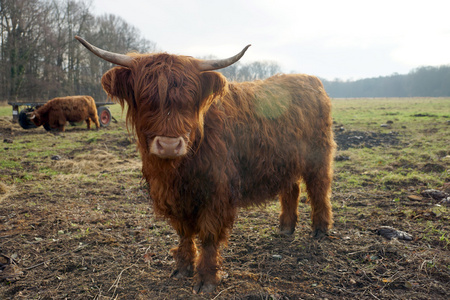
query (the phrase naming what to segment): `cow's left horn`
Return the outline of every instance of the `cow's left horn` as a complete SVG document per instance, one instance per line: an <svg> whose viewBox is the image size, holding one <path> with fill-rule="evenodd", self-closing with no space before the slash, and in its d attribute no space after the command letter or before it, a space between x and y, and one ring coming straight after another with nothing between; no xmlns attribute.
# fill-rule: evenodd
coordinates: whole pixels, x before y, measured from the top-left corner
<svg viewBox="0 0 450 300"><path fill-rule="evenodd" d="M119 54L103 50L92 45L79 36L75 36L75 38L89 50L96 55L101 58L114 64L116 64L122 66L131 68L133 59L132 58L128 56L123 54Z"/></svg>
<svg viewBox="0 0 450 300"><path fill-rule="evenodd" d="M201 71L208 71L220 69L227 67L235 63L244 55L247 50L251 45L249 44L239 53L234 56L231 57L226 59L212 60L199 60L199 61L198 65Z"/></svg>

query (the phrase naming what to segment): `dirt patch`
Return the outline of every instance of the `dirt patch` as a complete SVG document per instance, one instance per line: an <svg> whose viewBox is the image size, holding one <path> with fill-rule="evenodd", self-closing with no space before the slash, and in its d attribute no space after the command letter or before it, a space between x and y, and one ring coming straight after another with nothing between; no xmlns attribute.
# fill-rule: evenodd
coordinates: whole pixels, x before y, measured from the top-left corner
<svg viewBox="0 0 450 300"><path fill-rule="evenodd" d="M446 169L446 167L444 165L440 164L431 163L427 163L422 167L422 171L426 173L441 173L445 171Z"/></svg>
<svg viewBox="0 0 450 300"><path fill-rule="evenodd" d="M433 114L423 113L419 113L411 115L414 117L428 117L437 118L438 116Z"/></svg>
<svg viewBox="0 0 450 300"><path fill-rule="evenodd" d="M335 133L335 140L338 145L338 150L346 150L350 148L370 148L380 146L394 146L399 145L400 141L398 137L399 134L396 132L385 133L381 133L365 131L345 131L336 130Z"/></svg>

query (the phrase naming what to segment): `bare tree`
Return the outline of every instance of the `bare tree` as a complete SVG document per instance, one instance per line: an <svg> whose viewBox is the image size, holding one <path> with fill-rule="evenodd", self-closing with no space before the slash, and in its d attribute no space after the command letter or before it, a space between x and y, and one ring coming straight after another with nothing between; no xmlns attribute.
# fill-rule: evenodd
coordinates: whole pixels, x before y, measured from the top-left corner
<svg viewBox="0 0 450 300"><path fill-rule="evenodd" d="M39 71L35 61L37 54L39 42L43 34L42 19L47 11L41 7L38 0L1 0L0 3L1 8L0 12L1 18L2 37L1 41L2 45L2 65L7 72L2 73L2 91L7 98L12 99L16 99L22 96L27 79L32 78Z"/></svg>
<svg viewBox="0 0 450 300"><path fill-rule="evenodd" d="M131 49L141 52L152 52L157 47L155 43L141 37L138 29L130 25L117 16L111 15L96 17L89 12L93 0L0 0L0 66L4 72L0 72L0 100L29 99L45 99L72 94L84 94L91 95L97 98L105 96L100 84L100 77L111 65L91 55L86 55L86 51L79 43L74 40L75 35L84 36L89 39L99 41L99 46L117 52L125 52Z"/></svg>

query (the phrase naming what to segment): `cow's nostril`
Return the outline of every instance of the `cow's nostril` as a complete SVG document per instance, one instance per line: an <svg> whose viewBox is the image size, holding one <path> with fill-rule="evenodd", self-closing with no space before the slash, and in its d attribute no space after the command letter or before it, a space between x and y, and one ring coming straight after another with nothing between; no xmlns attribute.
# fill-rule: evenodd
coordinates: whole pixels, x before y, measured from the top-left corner
<svg viewBox="0 0 450 300"><path fill-rule="evenodd" d="M175 149L176 152L179 152L182 146L182 142L181 139L178 143L178 144Z"/></svg>
<svg viewBox="0 0 450 300"><path fill-rule="evenodd" d="M158 150L159 151L163 151L164 149L164 148L161 144L159 139L157 139L156 142L156 146Z"/></svg>

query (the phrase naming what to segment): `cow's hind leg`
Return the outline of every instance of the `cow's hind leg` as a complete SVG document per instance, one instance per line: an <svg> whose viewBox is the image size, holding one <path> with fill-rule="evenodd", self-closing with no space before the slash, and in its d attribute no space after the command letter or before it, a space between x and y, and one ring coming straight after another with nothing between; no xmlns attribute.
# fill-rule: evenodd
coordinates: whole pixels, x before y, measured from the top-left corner
<svg viewBox="0 0 450 300"><path fill-rule="evenodd" d="M87 125L87 129L90 129L91 127L91 122L90 118L88 118L85 120Z"/></svg>
<svg viewBox="0 0 450 300"><path fill-rule="evenodd" d="M99 129L100 125L98 116L96 112L94 113L92 113L90 117L90 118L95 125L96 125L96 129Z"/></svg>
<svg viewBox="0 0 450 300"><path fill-rule="evenodd" d="M312 221L313 237L318 238L324 236L332 225L333 221L331 202L330 200L332 176L331 164L331 160L325 160L308 168L307 168L303 177L305 182L309 201L311 206L311 217Z"/></svg>
<svg viewBox="0 0 450 300"><path fill-rule="evenodd" d="M280 197L281 208L280 219L280 234L290 235L294 232L295 228L298 218L298 211L297 213L300 191L300 187L298 182L291 185L281 192Z"/></svg>

